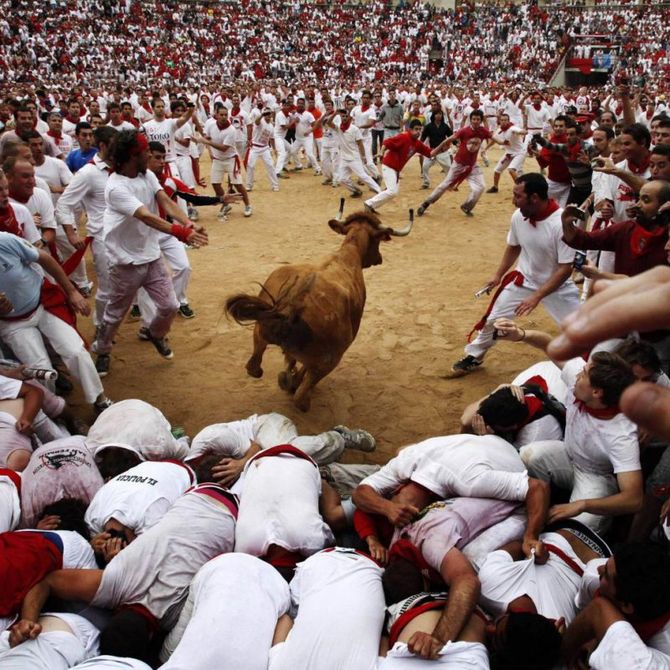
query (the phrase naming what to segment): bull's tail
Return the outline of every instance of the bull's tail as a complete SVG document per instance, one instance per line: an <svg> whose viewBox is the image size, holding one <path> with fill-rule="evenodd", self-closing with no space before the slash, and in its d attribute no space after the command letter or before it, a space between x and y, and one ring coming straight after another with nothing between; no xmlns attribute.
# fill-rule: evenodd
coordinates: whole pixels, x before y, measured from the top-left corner
<svg viewBox="0 0 670 670"><path fill-rule="evenodd" d="M313 340L313 334L311 328L302 318L299 313L294 312L288 314L281 310L279 305L269 293L265 291L272 301L270 304L259 297L247 294L239 294L229 297L226 302L225 309L228 315L241 325L248 325L255 321L262 326L262 335L269 343L277 345L286 350L301 350Z"/></svg>

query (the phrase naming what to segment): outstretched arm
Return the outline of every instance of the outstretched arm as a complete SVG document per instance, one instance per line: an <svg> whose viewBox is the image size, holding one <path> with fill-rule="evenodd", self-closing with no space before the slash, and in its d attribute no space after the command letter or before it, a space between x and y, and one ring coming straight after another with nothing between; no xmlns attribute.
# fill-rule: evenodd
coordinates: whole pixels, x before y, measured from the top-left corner
<svg viewBox="0 0 670 670"><path fill-rule="evenodd" d="M469 561L457 548L452 548L443 559L440 568L440 572L445 582L449 587L449 595L447 604L432 633L417 632L408 640L408 647L409 651L425 659L437 659L440 651L447 642L456 640L463 629L474 609L480 594L480 582Z"/></svg>

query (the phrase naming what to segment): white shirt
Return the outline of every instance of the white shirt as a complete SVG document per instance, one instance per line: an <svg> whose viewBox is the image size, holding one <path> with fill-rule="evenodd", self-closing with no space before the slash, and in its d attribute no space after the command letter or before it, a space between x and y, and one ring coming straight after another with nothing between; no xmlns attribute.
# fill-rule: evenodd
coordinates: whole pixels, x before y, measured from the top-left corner
<svg viewBox="0 0 670 670"><path fill-rule="evenodd" d="M361 134L363 138L370 136L370 130L376 126L372 126L368 128L361 128L361 126L377 121L377 112L373 106L368 107L368 108L365 112L360 104L352 110L353 123L360 128Z"/></svg>
<svg viewBox="0 0 670 670"><path fill-rule="evenodd" d="M261 118L260 124L256 124L254 119L252 134L252 145L256 148L267 147L274 136L274 128L272 124L268 122L263 118ZM252 119L254 113L252 111Z"/></svg>
<svg viewBox="0 0 670 670"><path fill-rule="evenodd" d="M333 128L324 123L323 126L323 132L322 147L325 149L337 149L339 146L339 142L338 138L339 134L339 128L341 124L341 117L337 115L332 118L332 123L337 127Z"/></svg>
<svg viewBox="0 0 670 670"><path fill-rule="evenodd" d="M143 206L149 209L153 214L158 215L158 207L156 201L156 195L162 188L153 172L148 171L132 179L116 173L111 174L108 179L105 190L106 209L104 215L104 239L110 265L137 264L149 263L161 257L161 251L159 245L159 231L151 228L135 218L134 213Z"/></svg>
<svg viewBox="0 0 670 670"><path fill-rule="evenodd" d="M213 158L219 160L225 160L233 158L238 155L235 146L237 134L234 126L230 125L226 129L221 129L218 125L216 119L209 119L204 126L204 134L213 142L220 145L226 145L227 149L222 151L213 147L210 147Z"/></svg>
<svg viewBox="0 0 670 670"><path fill-rule="evenodd" d="M566 418L565 444L568 455L575 466L585 472L603 475L616 474L623 472L637 471L641 469L640 462L637 426L621 412L611 419L599 419L580 409L574 401L574 388L577 375L586 365L586 361L580 358L569 360L563 367L562 378L567 387L573 392L573 396L568 398L566 406L567 413Z"/></svg>
<svg viewBox="0 0 670 670"><path fill-rule="evenodd" d="M76 225L74 210L80 203L84 206L87 216L86 230L88 235L95 237L100 236L103 231L104 221L104 214L106 209L105 194L105 189L109 175L109 166L96 155L93 158L93 163L86 164L75 174L58 201L55 212L57 222L61 225Z"/></svg>
<svg viewBox="0 0 670 670"><path fill-rule="evenodd" d="M33 189L33 194L27 203L19 203L10 196L10 202L12 205L17 204L23 204L29 211L32 215L39 214L41 218L39 226L42 229L56 229L57 227L54 212L54 207L49 193L41 188L37 187Z"/></svg>
<svg viewBox="0 0 670 670"><path fill-rule="evenodd" d="M481 586L480 602L487 611L496 616L505 613L509 604L518 597L525 595L530 596L540 615L554 619L564 617L567 625L573 620L577 613L575 600L582 578L565 562L558 555L550 553L547 563L540 565L536 564L533 558L515 561L507 551L499 550L489 554L479 571ZM585 566L576 554L569 543L562 535L555 533L542 533L539 538L544 542L557 547L583 570Z"/></svg>
<svg viewBox="0 0 670 670"><path fill-rule="evenodd" d="M562 239L563 233L561 219L562 209L558 208L553 214L538 222L533 226L528 219L524 218L519 209L514 212L511 219L511 226L507 238L507 243L512 246L520 246L521 250L516 268L524 277L523 285L533 290L544 284L557 269L559 264L570 263L574 260L575 251L566 245Z"/></svg>
<svg viewBox="0 0 670 670"><path fill-rule="evenodd" d="M17 527L20 519L21 512L19 494L17 487L13 480L8 476L0 473L0 533L12 531Z"/></svg>
<svg viewBox="0 0 670 670"><path fill-rule="evenodd" d="M612 223L624 222L630 219L626 211L630 207L636 203L636 197L634 191L630 186L614 175L607 175L606 179L598 180L595 186L595 202L596 206L602 199L610 199L614 204L614 208L615 212L611 220ZM631 171L628 160L624 160L616 165L616 167L627 171ZM638 175L644 179L649 179L651 175L649 168L647 166L646 170Z"/></svg>
<svg viewBox="0 0 670 670"><path fill-rule="evenodd" d="M319 497L321 493L321 479L318 469L312 461L289 454L264 457L262 452L247 463L244 472L244 484L235 535L235 550L257 556L264 556L270 545L274 544L307 556L319 551L335 541L332 532L323 520L319 512Z"/></svg>
<svg viewBox="0 0 670 670"><path fill-rule="evenodd" d="M351 550L336 549L319 553L299 564L290 586L293 603L298 606L298 615L286 641L271 648L269 670L375 670L385 610L381 576L383 571L374 561Z"/></svg>
<svg viewBox="0 0 670 670"><path fill-rule="evenodd" d="M286 126L288 126L292 119L292 114L287 115L282 111L280 110L275 113L275 125L274 127L276 136L282 139L286 138L286 134L288 129Z"/></svg>
<svg viewBox="0 0 670 670"><path fill-rule="evenodd" d="M46 181L51 186L60 187L67 186L72 179L73 175L63 160L55 158L46 155L42 165L35 165L35 174ZM56 205L61 194L52 192L51 195L54 206Z"/></svg>
<svg viewBox="0 0 670 670"><path fill-rule="evenodd" d="M173 118L166 119L161 121L153 120L146 122L143 127L149 142L160 142L166 150L165 157L165 162L174 162L176 158L174 137L177 130L177 120Z"/></svg>
<svg viewBox="0 0 670 670"><path fill-rule="evenodd" d="M136 130L135 126L129 122L124 120L118 125L113 125L110 121L107 125L113 128L119 132L126 130Z"/></svg>
<svg viewBox="0 0 670 670"><path fill-rule="evenodd" d="M357 142L362 141L363 137L361 131L355 124L351 123L345 131L341 127L337 129L337 136L339 145L340 159L344 161L361 161L361 156Z"/></svg>
<svg viewBox="0 0 670 670"><path fill-rule="evenodd" d="M311 136L312 132L312 125L315 121L315 117L308 111L306 110L301 113L295 112L298 119L296 127L296 139L303 139L306 137Z"/></svg>
<svg viewBox="0 0 670 670"><path fill-rule="evenodd" d="M11 201L11 206L14 212L18 224L21 231L21 237L33 244L40 240L41 236L35 224L31 213L25 206L15 201Z"/></svg>
<svg viewBox="0 0 670 670"><path fill-rule="evenodd" d="M93 535L102 531L105 524L112 518L131 529L137 536L157 524L171 506L195 481L194 473L188 466L177 462L156 462L146 461L118 475L109 481L97 492L86 511L85 519Z"/></svg>
<svg viewBox="0 0 670 670"><path fill-rule="evenodd" d="M525 499L528 489L528 475L518 454L512 445L497 436L452 435L430 438L402 449L399 454L378 471L364 479L360 484L369 486L382 496L391 494L399 485L412 481L425 487L442 499L455 496L495 498L501 500L521 501Z"/></svg>
<svg viewBox="0 0 670 670"><path fill-rule="evenodd" d="M507 143L504 147L505 152L514 156L525 153L524 135L518 133L523 132L523 130L518 126L513 125L504 130L499 126L497 130L494 134L496 138L506 141Z"/></svg>
<svg viewBox="0 0 670 670"><path fill-rule="evenodd" d="M541 104L540 110L536 110L532 104L527 104L525 107L527 126L526 126L529 131L540 132L551 119L551 113L544 104Z"/></svg>
<svg viewBox="0 0 670 670"><path fill-rule="evenodd" d="M174 149L176 157L190 157L190 141L193 135L193 130L192 123L189 121L176 130L175 134ZM175 140L189 140L189 146L184 146Z"/></svg>
<svg viewBox="0 0 670 670"><path fill-rule="evenodd" d="M250 122L248 113L241 109L240 109L236 115L229 113L229 119L236 132L236 142L246 142L247 138L247 126Z"/></svg>

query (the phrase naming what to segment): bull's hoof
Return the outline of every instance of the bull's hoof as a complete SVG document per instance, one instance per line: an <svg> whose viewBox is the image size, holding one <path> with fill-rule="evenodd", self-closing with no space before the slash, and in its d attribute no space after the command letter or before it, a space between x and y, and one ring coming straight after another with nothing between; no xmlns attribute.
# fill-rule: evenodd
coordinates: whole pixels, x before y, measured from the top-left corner
<svg viewBox="0 0 670 670"><path fill-rule="evenodd" d="M291 394L295 392L294 380L293 376L286 371L281 371L278 375L278 384L281 389Z"/></svg>
<svg viewBox="0 0 670 670"><path fill-rule="evenodd" d="M246 370L249 376L256 378L261 378L263 375L263 369L259 366L255 366L247 364L246 366Z"/></svg>

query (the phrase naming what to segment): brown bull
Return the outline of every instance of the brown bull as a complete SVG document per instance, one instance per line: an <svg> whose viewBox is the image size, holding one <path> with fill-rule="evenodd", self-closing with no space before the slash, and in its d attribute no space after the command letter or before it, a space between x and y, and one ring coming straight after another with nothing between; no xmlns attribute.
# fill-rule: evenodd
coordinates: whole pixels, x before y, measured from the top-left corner
<svg viewBox="0 0 670 670"><path fill-rule="evenodd" d="M376 215L366 212L354 213L341 222L343 203L342 199L339 218L328 221L330 228L346 237L339 250L319 264L287 265L274 270L267 279L258 296L240 294L230 297L226 303L226 312L237 322L243 325L255 322L253 337L254 350L246 365L247 374L257 378L263 375L262 358L268 343L282 347L287 368L278 375L279 387L294 394L295 405L304 412L310 408L312 388L336 367L357 335L367 296L362 269L383 263L379 248L380 241L389 241L392 236L404 236L410 233L414 213L410 210L410 223L400 231L383 226Z"/></svg>

